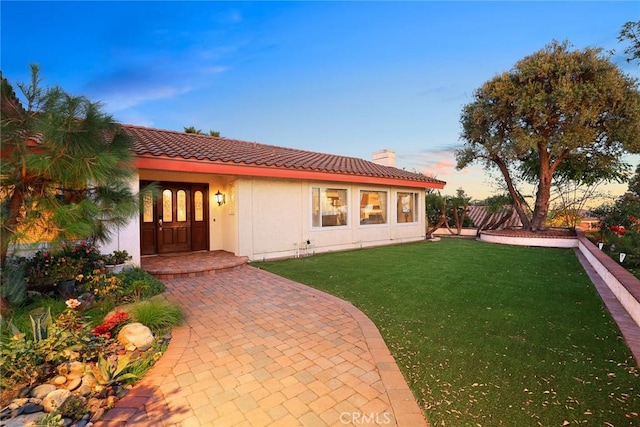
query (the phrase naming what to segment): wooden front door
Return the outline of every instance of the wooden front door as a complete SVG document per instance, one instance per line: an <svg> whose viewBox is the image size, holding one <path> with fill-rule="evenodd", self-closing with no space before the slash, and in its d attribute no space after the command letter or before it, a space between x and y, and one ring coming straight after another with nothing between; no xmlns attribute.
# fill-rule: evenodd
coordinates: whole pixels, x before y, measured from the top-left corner
<svg viewBox="0 0 640 427"><path fill-rule="evenodd" d="M202 184L180 183L160 183L157 200L145 200L141 217L141 255L194 251L208 249L209 236L208 231L208 201L207 186Z"/></svg>

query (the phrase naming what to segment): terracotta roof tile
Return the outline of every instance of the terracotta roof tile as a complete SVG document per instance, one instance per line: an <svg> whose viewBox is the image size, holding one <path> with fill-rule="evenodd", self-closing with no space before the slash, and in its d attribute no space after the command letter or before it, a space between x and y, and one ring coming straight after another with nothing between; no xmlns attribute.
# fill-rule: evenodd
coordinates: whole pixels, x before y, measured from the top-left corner
<svg viewBox="0 0 640 427"><path fill-rule="evenodd" d="M362 159L307 151L219 137L148 128L130 125L122 125L123 129L133 138L135 154L139 156L170 157L228 164L232 163L272 168L327 172L341 174L389 178L440 185L444 185L444 181L392 167L380 165Z"/></svg>

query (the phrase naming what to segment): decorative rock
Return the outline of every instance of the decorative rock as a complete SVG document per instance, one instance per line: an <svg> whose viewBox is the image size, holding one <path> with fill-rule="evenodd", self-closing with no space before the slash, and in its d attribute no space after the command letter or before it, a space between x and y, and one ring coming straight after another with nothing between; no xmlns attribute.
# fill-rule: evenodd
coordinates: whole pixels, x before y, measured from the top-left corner
<svg viewBox="0 0 640 427"><path fill-rule="evenodd" d="M58 409L71 394L71 392L67 390L63 389L57 389L48 394L43 400L42 404L45 412L52 412Z"/></svg>
<svg viewBox="0 0 640 427"><path fill-rule="evenodd" d="M92 412L103 406L104 402L103 400L95 398L96 397L92 397L88 399L87 404L88 409Z"/></svg>
<svg viewBox="0 0 640 427"><path fill-rule="evenodd" d="M86 427L89 421L84 419L82 419L78 421L75 426L78 427Z"/></svg>
<svg viewBox="0 0 640 427"><path fill-rule="evenodd" d="M85 364L81 362L77 361L75 361L69 363L69 368L70 374L83 374L85 370Z"/></svg>
<svg viewBox="0 0 640 427"><path fill-rule="evenodd" d="M42 412L37 412L32 414L24 414L14 418L4 421L2 425L4 427L15 427L36 426L35 421L44 415Z"/></svg>
<svg viewBox="0 0 640 427"><path fill-rule="evenodd" d="M67 379L64 375L59 375L54 378L52 382L55 385L61 385L66 383Z"/></svg>
<svg viewBox="0 0 640 427"><path fill-rule="evenodd" d="M16 408L20 406L22 406L30 402L28 398L15 398L17 399L13 399L13 400L9 406L11 408Z"/></svg>
<svg viewBox="0 0 640 427"><path fill-rule="evenodd" d="M106 400L106 407L110 409L113 408L118 400L119 399L115 396L108 396Z"/></svg>
<svg viewBox="0 0 640 427"><path fill-rule="evenodd" d="M17 407L13 408L9 407L7 407L0 411L0 420L6 420L4 419L14 418L20 415L23 411L22 407Z"/></svg>
<svg viewBox="0 0 640 427"><path fill-rule="evenodd" d="M90 395L92 390L91 387L85 384L80 385L75 391L78 394L85 397Z"/></svg>
<svg viewBox="0 0 640 427"><path fill-rule="evenodd" d="M94 412L91 418L92 423L93 422L97 421L104 415L105 409L104 407L100 407Z"/></svg>
<svg viewBox="0 0 640 427"><path fill-rule="evenodd" d="M125 346L126 349L130 351L138 350L145 351L149 349L154 340L153 334L149 328L140 323L136 322L136 323L127 324L122 328L118 334L118 342Z"/></svg>
<svg viewBox="0 0 640 427"><path fill-rule="evenodd" d="M69 418L63 418L63 426L66 427L70 426L73 422L73 420Z"/></svg>
<svg viewBox="0 0 640 427"><path fill-rule="evenodd" d="M43 399L50 393L58 388L51 384L43 384L34 388L31 392L31 396L36 398Z"/></svg>
<svg viewBox="0 0 640 427"><path fill-rule="evenodd" d="M31 388L29 387L23 387L18 393L18 397L27 397L31 391Z"/></svg>
<svg viewBox="0 0 640 427"><path fill-rule="evenodd" d="M36 412L40 412L44 409L42 405L35 404L31 403L28 403L23 406L22 405L23 413L24 414L31 414Z"/></svg>
<svg viewBox="0 0 640 427"><path fill-rule="evenodd" d="M92 388L92 387L96 386L97 383L93 375L84 375L82 378L82 385L85 385Z"/></svg>
<svg viewBox="0 0 640 427"><path fill-rule="evenodd" d="M77 377L75 378L70 380L68 384L67 383L67 388L69 391L73 391L77 389L82 383L82 379L81 377Z"/></svg>

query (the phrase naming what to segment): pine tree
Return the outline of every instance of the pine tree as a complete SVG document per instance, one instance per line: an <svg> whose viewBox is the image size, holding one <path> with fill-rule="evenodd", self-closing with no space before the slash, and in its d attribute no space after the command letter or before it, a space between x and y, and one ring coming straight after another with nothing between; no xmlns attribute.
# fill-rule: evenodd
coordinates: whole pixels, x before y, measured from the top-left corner
<svg viewBox="0 0 640 427"><path fill-rule="evenodd" d="M38 66L32 65L32 76L30 84L17 84L25 100L23 107L9 82L2 77L1 95L2 107L1 116L2 148L0 176L0 192L2 237L0 260L4 266L9 246L26 238L30 240L46 240L53 243L89 238L98 241L106 241L116 226L123 225L138 212L137 196L133 194L129 185L135 174L130 140L111 116L102 111L102 105L81 96L70 95L58 87L42 89Z"/></svg>

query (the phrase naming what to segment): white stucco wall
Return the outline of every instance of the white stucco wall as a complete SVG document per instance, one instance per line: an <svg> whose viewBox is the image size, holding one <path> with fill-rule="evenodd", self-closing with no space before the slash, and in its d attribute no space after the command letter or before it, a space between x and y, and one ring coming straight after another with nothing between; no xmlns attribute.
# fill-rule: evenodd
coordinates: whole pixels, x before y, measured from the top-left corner
<svg viewBox="0 0 640 427"><path fill-rule="evenodd" d="M424 190L411 190L393 187L338 183L256 178L241 178L236 181L238 228L238 255L247 256L251 260L261 260L308 255L317 253L424 240ZM349 217L348 225L344 226L317 228L312 227L311 191L312 187L326 187L348 189ZM360 190L387 191L387 224L360 225ZM396 195L398 191L418 192L418 222L396 224Z"/></svg>
<svg viewBox="0 0 640 427"><path fill-rule="evenodd" d="M131 262L138 266L140 262L140 243L139 220L139 215L137 215L131 219L128 224L113 230L111 234L111 240L108 242L98 244L98 247L101 253L106 254L113 252L115 250L126 250L132 257ZM139 183L138 176L130 182L130 188L135 195L139 192Z"/></svg>
<svg viewBox="0 0 640 427"><path fill-rule="evenodd" d="M223 250L255 260L311 255L315 253L343 250L423 240L425 236L424 209L424 190L383 186L261 178L226 176L179 172L141 170L132 187L137 193L139 180L154 181L201 183L209 184L209 208L210 250ZM349 211L349 221L347 226L316 228L312 227L311 187L328 187L346 189L348 193ZM387 224L359 225L360 190L387 191ZM114 234L112 241L100 247L103 253L125 249L133 256L133 263L140 264L140 245L139 218L136 217ZM418 193L417 223L396 223L396 199L398 191ZM219 190L226 195L226 203L219 207L215 201L214 194Z"/></svg>

